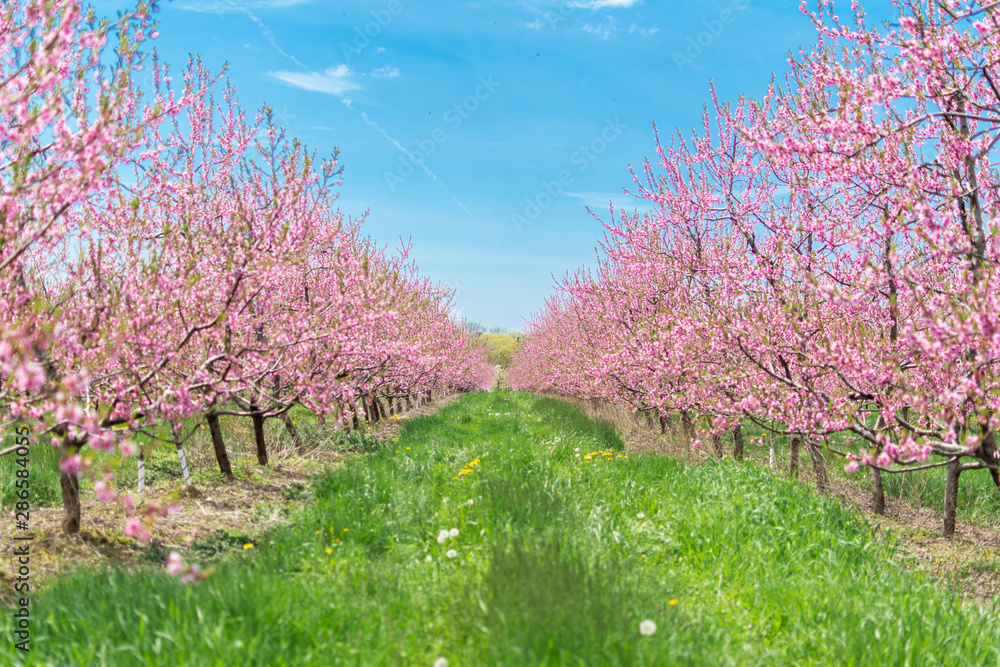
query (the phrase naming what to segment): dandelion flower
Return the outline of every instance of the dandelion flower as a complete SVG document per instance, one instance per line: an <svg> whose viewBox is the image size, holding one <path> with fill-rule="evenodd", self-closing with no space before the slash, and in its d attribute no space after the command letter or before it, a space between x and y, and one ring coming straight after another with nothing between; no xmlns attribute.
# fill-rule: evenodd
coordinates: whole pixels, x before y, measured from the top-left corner
<svg viewBox="0 0 1000 667"><path fill-rule="evenodd" d="M637 515L637 518L640 519L640 520L645 518L645 514L643 512L639 512Z"/></svg>
<svg viewBox="0 0 1000 667"><path fill-rule="evenodd" d="M246 550L252 549L254 547L253 543L248 542L243 545L243 549Z"/></svg>
<svg viewBox="0 0 1000 667"><path fill-rule="evenodd" d="M328 554L332 554L333 550L333 549L328 547L325 551Z"/></svg>
<svg viewBox="0 0 1000 667"><path fill-rule="evenodd" d="M458 557L458 553L455 549L451 549L446 552L446 556L451 559Z"/></svg>
<svg viewBox="0 0 1000 667"><path fill-rule="evenodd" d="M675 599L670 599L667 603L671 606L676 606L677 604L677 600Z"/></svg>
<svg viewBox="0 0 1000 667"><path fill-rule="evenodd" d="M459 529L455 528L452 528L448 533L450 537L457 537L459 534Z"/></svg>
<svg viewBox="0 0 1000 667"><path fill-rule="evenodd" d="M640 635L645 636L650 636L654 634L657 630L657 626L655 622L651 620L647 619L642 621L639 625L639 629Z"/></svg>

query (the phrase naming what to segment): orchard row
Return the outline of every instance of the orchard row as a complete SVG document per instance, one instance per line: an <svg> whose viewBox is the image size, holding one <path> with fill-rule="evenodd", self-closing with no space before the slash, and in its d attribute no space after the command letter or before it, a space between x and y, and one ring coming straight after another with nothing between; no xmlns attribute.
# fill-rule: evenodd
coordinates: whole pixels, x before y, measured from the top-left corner
<svg viewBox="0 0 1000 667"><path fill-rule="evenodd" d="M816 46L789 56L789 72L772 80L765 96L721 105L714 94L702 127L657 144L658 159L633 176L637 195L651 213L611 211L598 268L568 276L533 325L509 373L512 386L616 401L666 418L676 410L710 436L749 422L789 434L795 447L844 458L848 471L870 467L878 507L882 473L947 466L945 533L953 531L959 474L970 469L988 469L1000 487L995 429L1000 421L1000 277L997 272L1000 135L1000 6L984 0L894 0L899 19L883 25L869 25L862 7L846 22L824 1L816 14L801 6L816 28Z"/></svg>
<svg viewBox="0 0 1000 667"><path fill-rule="evenodd" d="M211 73L194 57L178 74L143 49L156 36L153 1L119 17L116 23L99 20L77 0L13 0L0 7L0 312L0 403L4 418L31 426L34 440L60 447L66 530L79 530L78 476L87 465L86 450L134 449L114 428L153 433L159 424L179 425L206 416L214 437L221 413L252 418L259 434L264 418L283 417L296 404L350 425L376 408L432 393L488 387L493 377L485 355L449 317L451 293L419 275L405 247L390 251L363 234L362 221L342 215L336 206L342 171L335 155L323 160L277 126L268 107L248 117L223 73ZM145 70L151 83L141 87L136 76ZM215 441L223 473L229 465Z"/></svg>

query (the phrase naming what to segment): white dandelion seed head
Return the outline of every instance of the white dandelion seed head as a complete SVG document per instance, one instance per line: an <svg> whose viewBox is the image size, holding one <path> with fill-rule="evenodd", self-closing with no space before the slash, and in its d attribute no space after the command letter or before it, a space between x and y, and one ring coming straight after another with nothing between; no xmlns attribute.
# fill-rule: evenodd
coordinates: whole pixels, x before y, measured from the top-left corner
<svg viewBox="0 0 1000 667"><path fill-rule="evenodd" d="M655 622L651 620L647 619L642 621L639 625L639 631L641 635L646 636L650 636L654 634L657 630L657 626Z"/></svg>
<svg viewBox="0 0 1000 667"><path fill-rule="evenodd" d="M449 536L449 530L441 530L437 537L437 543L442 544L447 540Z"/></svg>
<svg viewBox="0 0 1000 667"><path fill-rule="evenodd" d="M433 561L433 557L431 555L427 555L425 558L425 562L427 563L431 563Z"/></svg>
<svg viewBox="0 0 1000 667"><path fill-rule="evenodd" d="M451 559L458 557L458 553L455 549L451 549L446 552L446 556Z"/></svg>
<svg viewBox="0 0 1000 667"><path fill-rule="evenodd" d="M451 537L457 537L459 534L459 529L455 528L453 528L448 531L448 535Z"/></svg>
<svg viewBox="0 0 1000 667"><path fill-rule="evenodd" d="M433 667L448 667L448 659L444 657L440 657L433 662Z"/></svg>
<svg viewBox="0 0 1000 667"><path fill-rule="evenodd" d="M645 514L643 512L639 512L637 515L638 520L639 519L643 519L645 518Z"/></svg>
<svg viewBox="0 0 1000 667"><path fill-rule="evenodd" d="M468 505L474 505L475 501L475 499L470 498L467 502Z"/></svg>

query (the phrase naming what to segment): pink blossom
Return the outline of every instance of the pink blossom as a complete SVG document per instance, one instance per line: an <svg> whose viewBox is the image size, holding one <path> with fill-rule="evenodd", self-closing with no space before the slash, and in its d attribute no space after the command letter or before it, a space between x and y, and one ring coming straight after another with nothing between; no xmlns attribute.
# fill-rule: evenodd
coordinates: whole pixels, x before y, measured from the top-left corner
<svg viewBox="0 0 1000 667"><path fill-rule="evenodd" d="M180 574L183 568L183 560L180 554L176 551L170 551L167 558L166 567L167 572L172 576L176 576Z"/></svg>
<svg viewBox="0 0 1000 667"><path fill-rule="evenodd" d="M117 495L116 491L107 482L102 480L94 483L94 492L100 501L107 502L115 499Z"/></svg>

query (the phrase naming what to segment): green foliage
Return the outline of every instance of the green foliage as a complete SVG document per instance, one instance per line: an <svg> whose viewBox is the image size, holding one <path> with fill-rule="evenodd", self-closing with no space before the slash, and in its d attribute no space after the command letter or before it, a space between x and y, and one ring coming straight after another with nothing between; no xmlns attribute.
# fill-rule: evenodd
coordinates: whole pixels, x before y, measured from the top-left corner
<svg viewBox="0 0 1000 667"><path fill-rule="evenodd" d="M360 453L369 453L377 451L388 446L373 435L363 431L343 430L334 432L331 444L333 449L347 452Z"/></svg>
<svg viewBox="0 0 1000 667"><path fill-rule="evenodd" d="M34 508L61 502L60 471L58 465L60 458L58 449L46 443L39 443L32 435L29 450L27 466L29 486L29 504ZM13 509L17 500L16 494L17 470L19 466L16 453L0 457L0 507L6 515ZM3 438L0 450L14 446L15 442L12 433Z"/></svg>
<svg viewBox="0 0 1000 667"><path fill-rule="evenodd" d="M995 609L962 608L959 598L945 587L911 575L897 565L893 546L881 540L848 508L750 464L715 463L694 467L663 457L626 453L613 429L560 402L507 392L472 394L435 415L408 421L392 447L380 446L313 480L314 503L305 506L295 521L259 537L222 535L194 546L186 556L197 562L231 553L200 586L184 586L158 569L133 573L84 571L64 580L33 601L32 660L49 664L108 664L427 665L444 656L452 665L823 664L851 665L998 664L1000 651L995 641ZM640 636L639 623L649 618L659 626L654 635ZM0 663L19 660L9 643L0 647ZM0 631L10 634L10 614L4 614ZM459 534L437 539L452 528Z"/></svg>
<svg viewBox="0 0 1000 667"><path fill-rule="evenodd" d="M300 483L293 483L288 486L282 487L280 492L283 497L288 500L307 500L311 495L309 489L304 485Z"/></svg>
<svg viewBox="0 0 1000 667"><path fill-rule="evenodd" d="M491 365L499 365L506 369L509 365L511 356L519 348L520 342L508 333L481 333L476 339L477 343L486 348Z"/></svg>
<svg viewBox="0 0 1000 667"><path fill-rule="evenodd" d="M212 560L237 550L242 550L245 544L253 544L255 539L244 533L234 532L224 529L218 529L214 536L193 542L190 548L191 557L202 560Z"/></svg>

